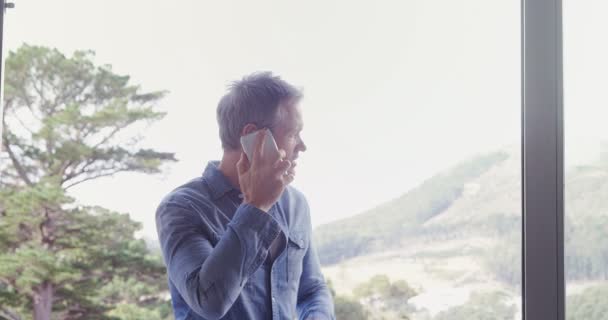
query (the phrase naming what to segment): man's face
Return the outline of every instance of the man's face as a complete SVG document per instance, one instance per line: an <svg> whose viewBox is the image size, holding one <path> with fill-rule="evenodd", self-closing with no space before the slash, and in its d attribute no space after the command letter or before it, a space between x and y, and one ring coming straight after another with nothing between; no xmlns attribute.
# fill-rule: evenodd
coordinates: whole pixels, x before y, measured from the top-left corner
<svg viewBox="0 0 608 320"><path fill-rule="evenodd" d="M303 152L307 148L302 139L300 134L303 129L303 122L300 108L297 102L296 103L281 105L279 111L281 114L279 122L273 127L272 132L278 147L286 152L286 159L293 162L298 158L299 152Z"/></svg>

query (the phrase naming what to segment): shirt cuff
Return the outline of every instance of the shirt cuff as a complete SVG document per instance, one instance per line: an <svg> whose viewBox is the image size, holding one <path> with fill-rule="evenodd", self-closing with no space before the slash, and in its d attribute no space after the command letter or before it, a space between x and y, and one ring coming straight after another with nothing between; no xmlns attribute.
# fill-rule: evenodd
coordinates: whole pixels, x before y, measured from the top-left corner
<svg viewBox="0 0 608 320"><path fill-rule="evenodd" d="M272 215L250 204L242 204L237 210L231 222L231 223L236 229L252 231L259 235L262 245L267 249L271 246L272 242L277 238L281 231L281 229L278 223L272 216Z"/></svg>

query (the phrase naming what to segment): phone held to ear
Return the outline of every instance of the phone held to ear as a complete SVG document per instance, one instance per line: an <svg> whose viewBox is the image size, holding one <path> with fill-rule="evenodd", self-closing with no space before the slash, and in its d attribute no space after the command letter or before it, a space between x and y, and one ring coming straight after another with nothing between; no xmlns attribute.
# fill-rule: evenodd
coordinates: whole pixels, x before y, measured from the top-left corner
<svg viewBox="0 0 608 320"><path fill-rule="evenodd" d="M270 157L276 159L278 159L280 156L279 150L270 130L261 129L265 131L264 144L262 152L262 158L266 158ZM249 161L252 161L255 148L256 148L256 137L259 131L259 130L241 137L240 141L244 151Z"/></svg>

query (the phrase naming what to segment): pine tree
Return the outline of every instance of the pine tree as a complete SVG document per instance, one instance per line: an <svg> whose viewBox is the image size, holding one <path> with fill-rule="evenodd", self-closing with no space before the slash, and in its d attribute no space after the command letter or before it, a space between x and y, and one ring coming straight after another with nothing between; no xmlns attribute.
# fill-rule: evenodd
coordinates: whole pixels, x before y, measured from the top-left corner
<svg viewBox="0 0 608 320"><path fill-rule="evenodd" d="M38 46L24 45L15 52L10 53L6 61L2 144L3 150L0 169L0 318L17 319L118 319L159 319L170 311L162 291L166 286L161 258L149 253L143 240L135 238L134 234L141 226L126 215L100 208L80 205L66 191L77 185L122 172L159 173L164 162L175 161L174 154L139 148L142 135L138 132L146 125L162 119L166 113L156 111L156 104L167 92L143 92L139 86L131 84L129 76L115 74L108 65L96 66L92 60L94 53L90 51L77 51L69 58L57 50Z"/></svg>

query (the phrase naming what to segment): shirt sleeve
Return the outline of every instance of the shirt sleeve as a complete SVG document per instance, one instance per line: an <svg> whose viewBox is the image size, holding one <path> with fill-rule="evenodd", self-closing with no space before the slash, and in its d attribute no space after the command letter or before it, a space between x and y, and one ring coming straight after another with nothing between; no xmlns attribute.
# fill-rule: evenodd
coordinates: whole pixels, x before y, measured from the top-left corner
<svg viewBox="0 0 608 320"><path fill-rule="evenodd" d="M164 259L170 279L184 300L195 313L207 319L218 319L226 314L238 297L248 278L256 271L266 258L270 246L280 233L280 227L271 215L251 205L243 204L238 208L226 231L214 245L203 230L209 230L200 216L187 201L168 200L159 205L156 215L157 229Z"/></svg>

